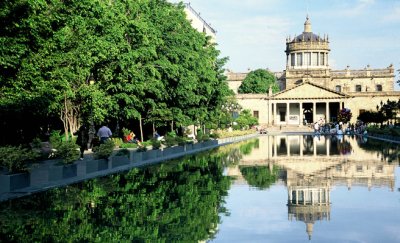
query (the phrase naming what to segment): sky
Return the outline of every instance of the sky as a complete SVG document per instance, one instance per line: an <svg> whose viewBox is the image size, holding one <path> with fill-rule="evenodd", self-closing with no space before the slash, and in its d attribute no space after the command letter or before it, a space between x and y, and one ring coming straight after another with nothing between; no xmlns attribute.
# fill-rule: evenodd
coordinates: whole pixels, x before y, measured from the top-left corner
<svg viewBox="0 0 400 243"><path fill-rule="evenodd" d="M286 37L298 35L303 32L305 19L308 13L311 22L313 33L321 35L327 34L329 38L331 51L329 60L331 68L335 70L342 70L348 66L352 69L364 69L368 64L372 68L385 68L393 63L395 70L400 69L400 0L190 0L182 2L189 3L217 32L217 47L221 52L221 57L230 57L225 67L235 72L242 72L262 68L277 72L285 69L285 59ZM396 72L396 80L399 80L398 70ZM173 0L168 0L175 3L181 1ZM400 90L400 86L396 85L396 90Z"/></svg>

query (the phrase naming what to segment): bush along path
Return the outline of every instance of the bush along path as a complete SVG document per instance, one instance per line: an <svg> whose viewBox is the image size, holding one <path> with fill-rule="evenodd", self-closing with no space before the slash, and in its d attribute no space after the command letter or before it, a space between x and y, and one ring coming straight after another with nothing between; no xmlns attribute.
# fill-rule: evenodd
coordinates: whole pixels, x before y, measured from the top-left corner
<svg viewBox="0 0 400 243"><path fill-rule="evenodd" d="M130 149L115 149L114 145L111 141L98 147L93 153L85 153L85 160L76 160L71 163L65 163L63 159L56 159L46 160L39 163L30 163L26 170L19 174L25 175L20 179L10 179L11 173L7 170L2 170L0 174L0 201L6 200L27 195L33 193L82 181L119 172L128 170L135 167L140 167L158 163L168 160L196 153L217 147L249 139L259 135L254 133L241 136L216 139L194 143L186 143L179 145L154 149L150 146L142 148ZM16 186L11 186L14 182ZM23 182L18 180L24 180ZM5 185L8 185L6 189Z"/></svg>

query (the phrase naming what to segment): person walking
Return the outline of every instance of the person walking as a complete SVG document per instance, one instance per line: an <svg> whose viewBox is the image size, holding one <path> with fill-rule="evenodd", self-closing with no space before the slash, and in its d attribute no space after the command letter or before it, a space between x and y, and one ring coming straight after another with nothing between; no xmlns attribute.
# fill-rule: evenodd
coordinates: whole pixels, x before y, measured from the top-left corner
<svg viewBox="0 0 400 243"><path fill-rule="evenodd" d="M104 125L98 130L97 135L100 139L100 143L102 144L109 139L112 135L112 133L110 129L105 125Z"/></svg>
<svg viewBox="0 0 400 243"><path fill-rule="evenodd" d="M83 124L75 134L77 137L76 144L78 144L80 148L80 160L83 160L84 155L84 151L87 149L88 139L88 130L86 126L84 125Z"/></svg>

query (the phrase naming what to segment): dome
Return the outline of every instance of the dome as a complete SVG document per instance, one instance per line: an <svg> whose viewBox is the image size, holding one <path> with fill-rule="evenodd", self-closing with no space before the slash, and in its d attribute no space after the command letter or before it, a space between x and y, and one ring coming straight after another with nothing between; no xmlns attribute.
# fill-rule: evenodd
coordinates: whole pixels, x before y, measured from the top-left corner
<svg viewBox="0 0 400 243"><path fill-rule="evenodd" d="M304 42L312 41L319 41L320 39L321 38L317 35L312 33L311 22L308 15L307 14L306 20L304 24L304 30L302 34L295 37L294 40L296 42L306 41Z"/></svg>
<svg viewBox="0 0 400 243"><path fill-rule="evenodd" d="M305 41L305 42L312 41L319 41L320 39L321 38L317 35L311 32L303 32L303 33L295 37L294 41L298 42Z"/></svg>

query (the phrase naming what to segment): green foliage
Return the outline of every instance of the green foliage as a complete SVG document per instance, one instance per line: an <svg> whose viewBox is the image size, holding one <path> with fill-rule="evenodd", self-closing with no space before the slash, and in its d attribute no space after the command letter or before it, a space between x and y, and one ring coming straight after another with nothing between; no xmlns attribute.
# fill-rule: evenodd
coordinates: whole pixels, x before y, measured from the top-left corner
<svg viewBox="0 0 400 243"><path fill-rule="evenodd" d="M214 132L215 133L211 133L210 136L209 134L210 138L216 139L220 138L220 133Z"/></svg>
<svg viewBox="0 0 400 243"><path fill-rule="evenodd" d="M145 146L140 146L142 147L138 147L137 152L146 152L147 151L147 147Z"/></svg>
<svg viewBox="0 0 400 243"><path fill-rule="evenodd" d="M7 170L11 173L16 173L26 171L28 166L28 162L32 162L36 160L39 156L39 154L38 153L23 147L19 146L6 146L4 147L0 147L0 166L7 168Z"/></svg>
<svg viewBox="0 0 400 243"><path fill-rule="evenodd" d="M115 146L114 142L110 139L109 139L104 142L106 143L100 144L100 146L95 150L94 155L95 159L108 159L112 153L115 147Z"/></svg>
<svg viewBox="0 0 400 243"><path fill-rule="evenodd" d="M118 146L121 148L136 148L139 146L135 143L123 143Z"/></svg>
<svg viewBox="0 0 400 243"><path fill-rule="evenodd" d="M60 134L60 130L56 130L51 132L49 140L51 144L52 148L57 149L61 146L62 142L62 135Z"/></svg>
<svg viewBox="0 0 400 243"><path fill-rule="evenodd" d="M206 153L193 157L189 157L168 163L141 169L133 169L128 172L87 181L77 184L51 190L7 203L0 204L0 221L2 240L6 242L41 242L45 241L54 242L185 242L195 242L206 241L215 237L222 213L229 214L224 206L224 201L232 181L223 174L223 162L228 155L212 153Z"/></svg>
<svg viewBox="0 0 400 243"><path fill-rule="evenodd" d="M253 149L254 148L259 146L259 139L255 139L255 140L250 141L244 144L239 147L240 152L244 155L248 155L251 154L251 153Z"/></svg>
<svg viewBox="0 0 400 243"><path fill-rule="evenodd" d="M237 123L240 128L248 129L253 126L258 124L258 122L257 118L256 118L251 115L251 111L247 109L246 109L242 111L239 116L236 120Z"/></svg>
<svg viewBox="0 0 400 243"><path fill-rule="evenodd" d="M129 157L129 155L130 153L128 149L124 148L123 149L119 149L116 153L115 156L125 156Z"/></svg>
<svg viewBox="0 0 400 243"><path fill-rule="evenodd" d="M79 147L75 142L71 141L64 141L66 142L62 142L57 148L55 153L56 157L58 157L62 159L64 164L69 164L75 161L79 158Z"/></svg>
<svg viewBox="0 0 400 243"><path fill-rule="evenodd" d="M130 134L131 132L132 131L126 128L122 128L123 136L126 136Z"/></svg>
<svg viewBox="0 0 400 243"><path fill-rule="evenodd" d="M267 93L270 87L272 88L272 92L275 93L279 92L279 87L276 81L276 78L274 74L266 70L262 69L258 69L248 73L246 77L243 81L238 90L238 93L257 93L255 94Z"/></svg>
<svg viewBox="0 0 400 243"><path fill-rule="evenodd" d="M223 66L227 58L218 58L219 52L206 36L192 28L183 11L183 5L175 5L163 0L151 1L89 1L85 0L57 1L18 1L3 1L0 5L0 79L2 86L0 101L1 110L13 111L22 120L34 110L36 117L43 117L42 124L35 124L35 129L48 124L47 118L58 118L64 121L84 119L92 120L96 123L107 120L120 120L122 125L134 120L143 119L145 123L153 123L158 126L173 123L179 125L192 124L197 121L203 124L215 121L221 106L231 93L223 75ZM66 103L71 111L79 111L75 115L66 111ZM31 127L23 127L23 131L30 131ZM12 125L11 118L6 125Z"/></svg>
<svg viewBox="0 0 400 243"><path fill-rule="evenodd" d="M153 149L159 149L161 146L161 141L156 139L157 138L152 138L151 140L151 144Z"/></svg>
<svg viewBox="0 0 400 243"><path fill-rule="evenodd" d="M352 114L350 109L344 108L342 109L338 112L337 117L338 122L341 122L346 123L351 120Z"/></svg>
<svg viewBox="0 0 400 243"><path fill-rule="evenodd" d="M124 144L123 140L120 138L114 138L116 137L110 139L113 141L113 142L115 146L120 147Z"/></svg>
<svg viewBox="0 0 400 243"><path fill-rule="evenodd" d="M278 169L275 165L271 170L266 166L249 166L251 167L243 166L239 166L239 168L243 176L246 180L249 185L257 188L261 190L268 188L277 181L278 177Z"/></svg>
<svg viewBox="0 0 400 243"><path fill-rule="evenodd" d="M162 142L166 147L170 147L178 144L178 143L175 137L167 136L165 136L164 139L164 141Z"/></svg>

